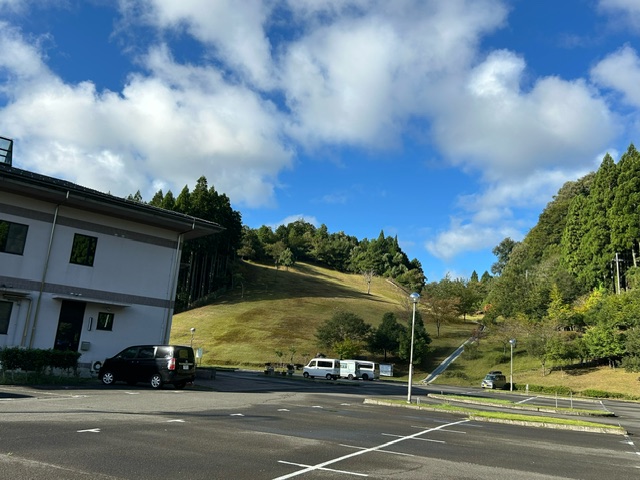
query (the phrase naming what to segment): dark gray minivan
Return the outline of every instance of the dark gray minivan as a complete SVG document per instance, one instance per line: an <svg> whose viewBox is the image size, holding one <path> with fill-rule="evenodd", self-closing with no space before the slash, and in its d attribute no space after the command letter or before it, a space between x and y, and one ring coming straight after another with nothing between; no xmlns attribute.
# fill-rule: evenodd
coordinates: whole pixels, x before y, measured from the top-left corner
<svg viewBox="0 0 640 480"><path fill-rule="evenodd" d="M131 385L141 382L148 382L152 388L160 388L165 384L171 384L179 390L195 380L196 370L195 355L193 350L190 346L167 345L139 345L128 347L112 357L106 359L100 369L98 375L103 384L110 385L117 381L124 381Z"/></svg>

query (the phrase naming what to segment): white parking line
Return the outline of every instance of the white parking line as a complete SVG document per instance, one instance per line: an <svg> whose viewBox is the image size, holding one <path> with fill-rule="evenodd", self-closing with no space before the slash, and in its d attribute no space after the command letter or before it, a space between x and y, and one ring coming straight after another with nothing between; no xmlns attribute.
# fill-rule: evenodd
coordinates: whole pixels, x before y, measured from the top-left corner
<svg viewBox="0 0 640 480"><path fill-rule="evenodd" d="M455 433L464 434L468 433L466 431L462 431L446 429L442 429L439 431L450 433ZM422 426L412 426L412 428L424 429L426 427Z"/></svg>
<svg viewBox="0 0 640 480"><path fill-rule="evenodd" d="M417 438L414 440L418 440L436 443L446 443L445 441L432 439L424 438ZM405 437L399 435L389 434L384 433L381 435L386 436L403 438Z"/></svg>
<svg viewBox="0 0 640 480"><path fill-rule="evenodd" d="M413 457L415 455L403 453L384 450L377 450L377 452L386 453L403 456L409 456ZM345 447L346 448L350 448L360 450L364 450L367 448L365 447L354 446L352 445L340 444L339 446ZM419 439L422 440L424 439Z"/></svg>
<svg viewBox="0 0 640 480"><path fill-rule="evenodd" d="M411 435L401 437L376 447L369 448L357 451L353 453L336 458L316 465L306 466L301 470L282 476L276 478L273 480L283 480L295 477L312 471L325 469L326 466L367 453L381 450L395 444L406 440L415 439L421 435L442 429L451 426L469 422L470 420L466 419L425 430L424 430ZM280 463L285 463L287 462L280 461Z"/></svg>
<svg viewBox="0 0 640 480"><path fill-rule="evenodd" d="M537 397L531 397L524 399L518 402L514 402L517 404L520 404L525 403L531 400L533 400Z"/></svg>
<svg viewBox="0 0 640 480"><path fill-rule="evenodd" d="M327 471L338 473L342 473L352 475L364 477L368 477L368 475L355 472L345 471L326 468L318 468L318 470ZM293 463L294 462L279 461L279 463L280 463L297 466L305 468L311 467L311 466L303 464Z"/></svg>

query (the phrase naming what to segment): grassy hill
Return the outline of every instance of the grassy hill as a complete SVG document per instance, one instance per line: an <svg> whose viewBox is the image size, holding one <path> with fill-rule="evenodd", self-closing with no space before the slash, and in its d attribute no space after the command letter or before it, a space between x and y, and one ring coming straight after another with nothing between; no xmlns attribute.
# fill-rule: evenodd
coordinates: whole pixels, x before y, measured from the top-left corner
<svg viewBox="0 0 640 480"><path fill-rule="evenodd" d="M299 263L288 270L247 263L242 263L244 289L240 286L213 300L211 304L175 315L171 335L171 342L186 344L191 342L190 328L196 328L192 346L204 349L202 365L246 367L262 369L266 362L305 363L319 351L314 338L317 327L332 316L335 309L342 309L355 313L373 326L378 326L385 312L394 312L400 322L410 325L411 309L408 294L383 278L374 278L368 295L366 282L362 276L337 272L309 264ZM549 373L551 365L547 365L547 374L543 376L539 361L528 356L520 343L514 351L514 382L521 387L525 385L564 386L577 391L595 389L640 397L639 375L608 367L556 370ZM510 351L490 336L481 340L474 352L468 351L450 367L435 383L478 386L487 371L497 369L510 376ZM471 320L443 326L437 338L435 325L425 324L433 340L429 360L415 369L414 380L420 381L470 336L477 325ZM406 364L389 359L394 365L394 379L406 379ZM382 361L381 356L368 358ZM275 351L283 352L280 358ZM334 352L324 351L329 356Z"/></svg>
<svg viewBox="0 0 640 480"><path fill-rule="evenodd" d="M299 262L288 270L247 263L243 263L244 290L239 286L232 291L216 299L209 305L178 314L174 317L171 338L172 343L191 343L191 327L196 329L193 341L194 348L204 348L202 365L226 365L262 368L266 362L305 363L319 351L315 338L317 327L330 318L337 308L355 313L374 326L378 326L385 312L394 312L400 322L411 323L411 306L407 293L382 278L374 278L368 295L366 282L362 276L342 273ZM441 328L440 338L436 338L435 326L426 325L433 340L434 357L422 370L425 374L470 336L476 324L462 322ZM395 376L402 376L407 366L394 365ZM281 358L276 355L277 350L284 352ZM322 351L329 356L332 352Z"/></svg>

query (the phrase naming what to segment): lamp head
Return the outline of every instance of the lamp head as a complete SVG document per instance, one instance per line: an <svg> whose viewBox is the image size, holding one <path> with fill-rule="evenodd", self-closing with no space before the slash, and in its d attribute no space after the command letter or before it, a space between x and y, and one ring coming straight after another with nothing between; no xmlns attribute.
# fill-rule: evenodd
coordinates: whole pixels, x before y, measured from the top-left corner
<svg viewBox="0 0 640 480"><path fill-rule="evenodd" d="M419 300L420 296L418 293L414 292L410 294L410 298L412 302L412 303L416 304Z"/></svg>

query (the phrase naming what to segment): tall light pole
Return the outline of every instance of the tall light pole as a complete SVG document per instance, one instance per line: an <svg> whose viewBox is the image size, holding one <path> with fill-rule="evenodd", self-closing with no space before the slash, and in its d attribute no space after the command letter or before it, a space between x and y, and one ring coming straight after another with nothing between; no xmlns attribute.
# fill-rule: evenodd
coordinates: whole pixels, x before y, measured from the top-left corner
<svg viewBox="0 0 640 480"><path fill-rule="evenodd" d="M509 340L509 341L511 349L510 366L510 391L513 391L513 350L517 343L515 338L513 338Z"/></svg>
<svg viewBox="0 0 640 480"><path fill-rule="evenodd" d="M413 305L411 336L410 354L409 371L408 386L407 403L411 403L411 389L412 385L413 363L414 342L415 326L416 304L418 303L420 296L419 294L414 292L410 296Z"/></svg>
<svg viewBox="0 0 640 480"><path fill-rule="evenodd" d="M190 346L192 347L193 345L194 335L197 329L192 327L190 330L191 334L191 339Z"/></svg>

